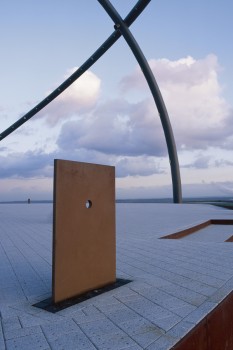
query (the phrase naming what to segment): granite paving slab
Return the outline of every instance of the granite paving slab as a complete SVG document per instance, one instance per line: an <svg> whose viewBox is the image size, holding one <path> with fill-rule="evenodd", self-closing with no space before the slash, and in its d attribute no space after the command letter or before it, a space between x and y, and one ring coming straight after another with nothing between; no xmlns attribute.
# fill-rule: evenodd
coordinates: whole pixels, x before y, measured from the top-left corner
<svg viewBox="0 0 233 350"><path fill-rule="evenodd" d="M233 243L195 239L159 239L164 236L211 219L232 219L232 211L204 204L159 204L119 203L116 207L117 231L117 277L132 280L129 284L110 291L53 314L33 306L37 302L44 300L51 296L52 260L52 204L0 204L0 350L32 350L64 349L91 350L96 349L161 350L170 349L233 290Z"/></svg>

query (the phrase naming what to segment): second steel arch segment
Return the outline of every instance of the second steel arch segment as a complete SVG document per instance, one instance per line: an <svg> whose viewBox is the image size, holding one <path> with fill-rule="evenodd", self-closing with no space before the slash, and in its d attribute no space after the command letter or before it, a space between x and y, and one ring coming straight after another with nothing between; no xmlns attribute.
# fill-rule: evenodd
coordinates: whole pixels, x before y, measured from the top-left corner
<svg viewBox="0 0 233 350"><path fill-rule="evenodd" d="M155 78L145 57L134 37L130 31L127 25L113 6L109 0L97 0L102 6L111 18L115 24L114 28L119 30L125 39L138 62L140 66L145 77L152 94L159 113L166 140L168 150L171 169L172 180L173 190L173 197L174 203L182 203L182 195L181 184L180 171L176 147L175 141L167 110L158 86L156 82Z"/></svg>
<svg viewBox="0 0 233 350"><path fill-rule="evenodd" d="M12 133L29 120L50 103L57 97L86 72L107 50L120 38L121 34L119 31L115 30L105 41L81 66L60 85L34 107L5 130L0 133L0 141L2 140ZM145 8L151 0L139 0L129 13L125 18L125 23L129 26L132 24Z"/></svg>

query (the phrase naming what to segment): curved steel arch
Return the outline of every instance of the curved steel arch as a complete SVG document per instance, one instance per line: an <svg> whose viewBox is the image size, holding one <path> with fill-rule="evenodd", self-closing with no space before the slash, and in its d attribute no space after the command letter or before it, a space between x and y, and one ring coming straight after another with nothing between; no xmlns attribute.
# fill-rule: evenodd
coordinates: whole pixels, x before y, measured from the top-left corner
<svg viewBox="0 0 233 350"><path fill-rule="evenodd" d="M63 92L93 65L121 36L121 33L116 29L108 38L81 66L50 94L33 108L14 123L0 134L0 141L12 133L18 128L30 119L51 102ZM129 26L132 24L145 8L151 0L139 0L126 17L124 21Z"/></svg>
<svg viewBox="0 0 233 350"><path fill-rule="evenodd" d="M181 183L178 159L174 137L168 114L161 94L155 79L146 59L132 34L128 28L146 7L151 0L139 0L124 20L121 17L112 5L109 0L98 0L103 7L115 23L115 31L110 36L94 53L89 59L56 89L21 118L0 134L0 141L2 140L30 119L52 101L64 91L100 58L119 38L122 34L131 49L141 68L149 86L159 113L164 132L168 150L170 162L173 188L173 199L174 203L182 203L182 198Z"/></svg>
<svg viewBox="0 0 233 350"><path fill-rule="evenodd" d="M130 48L139 64L148 84L152 94L159 113L165 136L169 155L171 169L173 188L173 198L175 203L182 203L182 198L181 183L179 166L177 153L175 141L167 110L158 86L156 82L155 78L145 57L134 37L130 31L127 25L113 6L109 0L98 0L108 14L112 19L115 24L114 28L119 30L125 39Z"/></svg>

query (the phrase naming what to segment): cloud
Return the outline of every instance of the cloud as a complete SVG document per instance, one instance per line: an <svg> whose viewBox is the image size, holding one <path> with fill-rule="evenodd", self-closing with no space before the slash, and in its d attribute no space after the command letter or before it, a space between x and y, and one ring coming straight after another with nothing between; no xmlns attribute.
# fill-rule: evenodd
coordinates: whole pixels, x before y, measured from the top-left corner
<svg viewBox="0 0 233 350"><path fill-rule="evenodd" d="M51 126L63 120L56 130L60 130L57 140L58 151L46 155L41 151L31 151L23 154L17 153L10 153L8 157L0 156L0 163L1 177L12 177L52 176L52 158L69 159L93 163L115 165L117 177L138 176L147 176L163 172L159 162L160 158L167 157L167 149L164 135L158 113L151 96L138 100L138 96L127 100L128 93L146 91L147 87L138 67L133 73L123 78L120 85L124 94L119 94L118 98L112 99L102 98L97 102L100 92L100 79L89 71L51 104L41 114ZM150 64L162 91L171 118L178 150L190 151L190 160L183 167L201 169L221 166L225 160L214 162L210 156L194 155L193 150L209 149L214 146L220 148L229 148L233 141L233 115L232 111L222 96L222 90L218 80L218 76L220 71L217 59L214 55L210 55L200 61L190 57L174 61L166 59L151 60Z"/></svg>
<svg viewBox="0 0 233 350"><path fill-rule="evenodd" d="M211 158L210 156L201 156L199 157L192 162L188 164L180 166L183 168L190 168L203 169L207 169L209 167Z"/></svg>
<svg viewBox="0 0 233 350"><path fill-rule="evenodd" d="M165 139L157 109L151 96L142 100L127 101L127 93L148 91L144 78L139 68L121 80L120 86L124 94L113 100L103 99L99 103L101 80L89 70L67 90L41 112L39 117L44 117L51 127L63 120L62 128L57 143L61 150L84 149L91 150L112 155L135 156L144 155L161 157L167 155L167 150ZM218 78L220 69L216 55L209 55L206 57L198 60L189 56L178 60L160 59L151 59L149 63L161 89L170 117L178 150L183 149L191 150L196 149L206 149L212 146L231 149L233 142L233 111L222 96L222 90ZM74 68L68 72L67 76L77 68Z"/></svg>
<svg viewBox="0 0 233 350"><path fill-rule="evenodd" d="M14 179L51 178L53 177L53 163L54 159L62 159L71 160L79 162L84 162L115 166L116 168L116 177L139 176L147 176L164 172L160 168L158 160L154 157L150 156L125 157L121 156L110 155L93 150L80 149L76 150L69 150L57 152L57 151L47 154L40 151L31 151L24 153L17 153L11 152L6 156L0 156L0 179L5 179L10 178Z"/></svg>
<svg viewBox="0 0 233 350"><path fill-rule="evenodd" d="M232 134L233 128L233 115L232 110L222 96L222 89L219 82L218 77L220 70L216 55L209 55L203 59L197 60L191 57L183 58L176 61L172 61L167 59L153 59L149 61L152 70L156 78L165 101L172 124L177 145L191 149L197 148L202 149L212 146L219 146L223 147ZM139 89L145 89L145 81L138 67L133 73L122 79L121 84L122 91L125 93L132 90Z"/></svg>
<svg viewBox="0 0 233 350"><path fill-rule="evenodd" d="M153 59L149 60L149 64L159 84L167 85L171 84L184 85L188 88L202 84L206 84L206 77L213 78L215 79L216 72L219 68L217 58L215 55L208 55L205 59L196 60L190 56L173 61L165 58L159 59ZM135 71L121 80L121 88L125 91L134 88L145 88L145 80L141 73L140 67L137 67Z"/></svg>
<svg viewBox="0 0 233 350"><path fill-rule="evenodd" d="M4 147L0 147L0 152L4 152L7 151L7 147L3 146Z"/></svg>
<svg viewBox="0 0 233 350"><path fill-rule="evenodd" d="M142 156L140 157L125 157L116 161L116 177L137 176L147 176L152 175L158 173L163 173L156 161L157 160L153 157Z"/></svg>
<svg viewBox="0 0 233 350"><path fill-rule="evenodd" d="M217 159L219 160L215 160L214 164L217 168L218 167L233 166L233 162L225 159Z"/></svg>
<svg viewBox="0 0 233 350"><path fill-rule="evenodd" d="M0 156L0 178L4 179L5 178L22 178L41 177L39 176L46 177L51 177L53 173L53 159L50 155L46 154L41 151L31 152L33 151L29 151L25 153L11 153L6 156Z"/></svg>
<svg viewBox="0 0 233 350"><path fill-rule="evenodd" d="M83 161L91 159L92 162L103 161L107 164L114 164L117 168L117 176L140 175L154 174L160 171L158 165L154 167L155 159L167 156L167 149L164 135L156 107L151 97L144 98L139 101L135 99L127 100L127 92L146 90L146 84L138 67L133 73L123 78L120 85L124 94L115 99L104 99L84 114L79 114L78 119L63 123L57 142L60 151L79 154ZM216 56L210 55L202 59L198 60L188 57L173 61L167 59L151 60L150 65L159 83L169 112L172 123L178 150L202 150L215 147L222 148L231 147L233 125L232 120L233 116L232 111L222 96L222 90L218 78L220 70ZM182 167L188 168L205 169L216 166L210 156L203 156L199 153L187 164ZM146 165L144 170L138 165L142 163Z"/></svg>
<svg viewBox="0 0 233 350"><path fill-rule="evenodd" d="M166 103L174 132L177 148L189 150L200 149L206 149L210 147L230 148L233 143L233 115L232 110L222 96L222 90L218 78L220 70L216 55L210 55L202 59L196 60L190 56L174 61L166 59L150 60L151 67L157 79ZM161 157L167 155L167 149L164 135L156 107L151 97L145 98L140 101L127 101L127 92L146 90L146 83L140 71L137 67L134 72L121 80L120 85L124 94L113 100L106 100L93 106L84 113L78 113L77 119L64 123L57 143L61 150L76 149L85 149L118 156L140 156L144 155Z"/></svg>
<svg viewBox="0 0 233 350"><path fill-rule="evenodd" d="M64 124L57 142L58 146L64 150L85 148L83 149L93 150L111 155L131 156L148 155L153 155L160 156L165 154L165 143L160 124L158 119L156 119L151 110L151 106L147 100L137 103L130 103L123 99L118 99L105 102L97 107L94 112L84 116L75 121L71 121Z"/></svg>
<svg viewBox="0 0 233 350"><path fill-rule="evenodd" d="M52 102L47 106L40 112L38 113L38 117L46 119L47 123L51 126L53 126L62 120L67 120L72 116L82 114L94 107L96 103L100 93L101 80L93 73L91 71L87 71L67 89ZM68 78L78 67L75 67L69 70L68 70L64 80ZM47 93L48 95L51 91Z"/></svg>

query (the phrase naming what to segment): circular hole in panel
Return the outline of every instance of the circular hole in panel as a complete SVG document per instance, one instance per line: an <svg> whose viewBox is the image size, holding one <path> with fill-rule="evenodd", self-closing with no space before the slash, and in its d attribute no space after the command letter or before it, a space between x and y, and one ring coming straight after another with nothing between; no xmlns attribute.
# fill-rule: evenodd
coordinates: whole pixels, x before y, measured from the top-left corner
<svg viewBox="0 0 233 350"><path fill-rule="evenodd" d="M86 204L85 204L87 209L90 209L92 206L92 201L90 200L86 200Z"/></svg>

